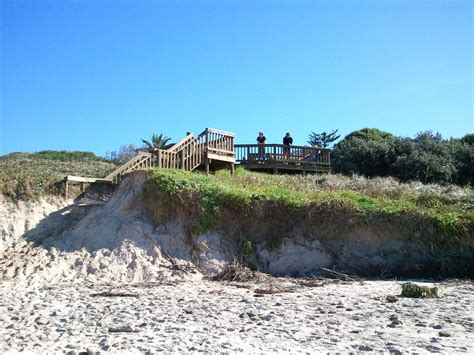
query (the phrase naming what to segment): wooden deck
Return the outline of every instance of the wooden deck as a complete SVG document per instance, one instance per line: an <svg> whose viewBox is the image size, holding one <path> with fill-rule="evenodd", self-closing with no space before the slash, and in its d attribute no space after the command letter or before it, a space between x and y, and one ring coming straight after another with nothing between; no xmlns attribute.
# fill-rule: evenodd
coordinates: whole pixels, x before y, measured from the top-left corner
<svg viewBox="0 0 474 355"><path fill-rule="evenodd" d="M251 170L278 173L279 171L290 172L327 172L331 171L330 154L331 149L302 146L286 146L282 144L267 144L263 145L255 144L245 144L237 145L236 143L235 148L236 162L247 169Z"/></svg>
<svg viewBox="0 0 474 355"><path fill-rule="evenodd" d="M151 152L141 152L131 160L121 166L104 178L92 178L73 176L68 176L64 178L66 198L68 191L68 184L80 184L83 192L85 184L97 182L109 182L115 184L119 183L125 174L138 170L146 170L156 167L189 171L198 169L203 170L207 173L212 169L218 169L224 167L230 168L232 173L236 162L250 170L273 172L330 172L330 149L299 146L285 146L281 144L268 144L264 145L250 144L234 145L235 134L217 129L207 128L197 136L190 134L167 150L157 149Z"/></svg>

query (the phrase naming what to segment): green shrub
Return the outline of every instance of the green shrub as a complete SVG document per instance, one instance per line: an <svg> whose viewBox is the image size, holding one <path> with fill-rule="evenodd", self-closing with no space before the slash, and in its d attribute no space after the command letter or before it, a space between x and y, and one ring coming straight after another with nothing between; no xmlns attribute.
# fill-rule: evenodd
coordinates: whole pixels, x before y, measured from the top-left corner
<svg viewBox="0 0 474 355"><path fill-rule="evenodd" d="M415 298L438 298L438 289L435 287L431 288L426 286L422 286L409 282L407 283L402 284L402 296L406 297Z"/></svg>

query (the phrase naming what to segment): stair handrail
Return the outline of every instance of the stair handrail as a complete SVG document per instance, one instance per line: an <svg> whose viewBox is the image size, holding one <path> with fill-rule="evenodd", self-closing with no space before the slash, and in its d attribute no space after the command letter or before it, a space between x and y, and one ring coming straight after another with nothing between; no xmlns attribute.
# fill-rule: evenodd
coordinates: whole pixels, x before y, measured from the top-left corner
<svg viewBox="0 0 474 355"><path fill-rule="evenodd" d="M176 143L171 147L167 149L168 151L172 152L176 152L180 150L181 150L181 146L184 145L193 140L194 137L192 133L190 133L184 138L178 142Z"/></svg>
<svg viewBox="0 0 474 355"><path fill-rule="evenodd" d="M105 177L105 179L112 179L119 174L125 171L126 170L135 163L138 162L143 159L151 156L151 153L140 151L135 157L115 170Z"/></svg>

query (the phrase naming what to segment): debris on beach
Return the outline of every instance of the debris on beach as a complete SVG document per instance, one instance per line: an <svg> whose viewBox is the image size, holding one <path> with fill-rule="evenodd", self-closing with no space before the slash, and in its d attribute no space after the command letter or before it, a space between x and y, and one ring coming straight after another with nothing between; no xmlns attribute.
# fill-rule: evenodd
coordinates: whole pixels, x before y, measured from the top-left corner
<svg viewBox="0 0 474 355"><path fill-rule="evenodd" d="M421 286L414 283L408 282L403 284L402 285L402 296L412 298L439 298L438 292L438 288L437 287L433 287Z"/></svg>
<svg viewBox="0 0 474 355"><path fill-rule="evenodd" d="M261 273L253 271L249 268L235 260L226 264L221 272L213 277L212 280L217 281L247 282L250 281L259 281L262 277Z"/></svg>

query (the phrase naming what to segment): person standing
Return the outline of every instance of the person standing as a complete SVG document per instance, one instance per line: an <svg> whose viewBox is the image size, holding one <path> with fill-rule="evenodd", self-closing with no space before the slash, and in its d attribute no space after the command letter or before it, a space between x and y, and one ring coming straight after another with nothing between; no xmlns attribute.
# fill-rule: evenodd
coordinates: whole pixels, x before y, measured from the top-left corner
<svg viewBox="0 0 474 355"><path fill-rule="evenodd" d="M285 136L284 138L283 136L283 142L284 148L283 146L284 159L289 159L290 155L290 148L293 143L293 139L288 131Z"/></svg>
<svg viewBox="0 0 474 355"><path fill-rule="evenodd" d="M264 132L259 132L259 134L256 140L257 140L258 148L258 158L260 159L264 159L265 157L265 150L266 138L263 133Z"/></svg>

